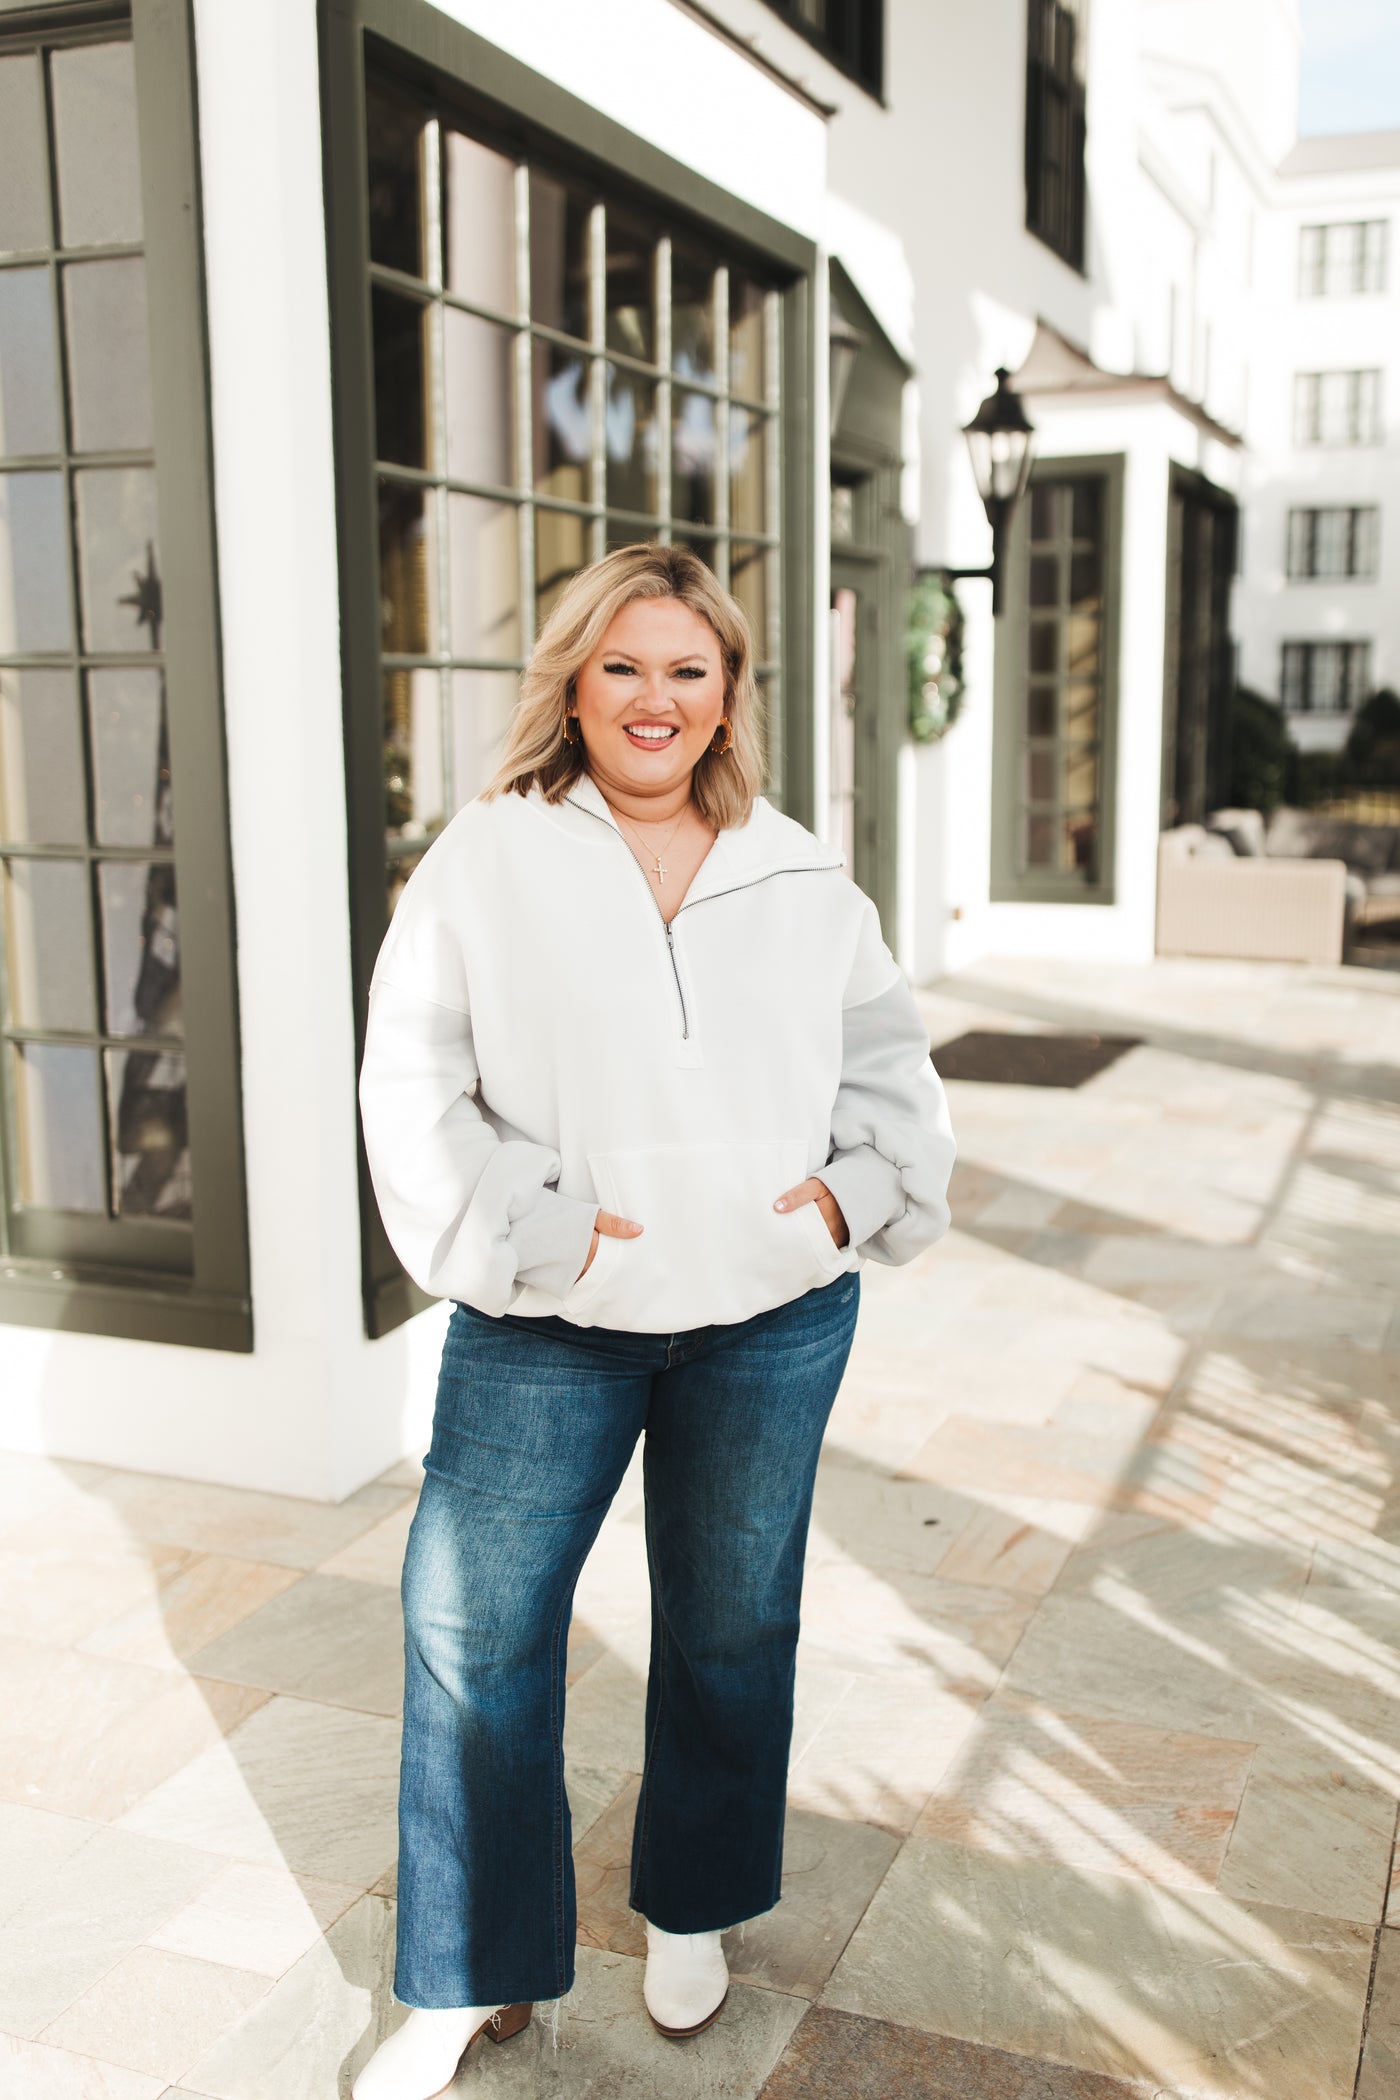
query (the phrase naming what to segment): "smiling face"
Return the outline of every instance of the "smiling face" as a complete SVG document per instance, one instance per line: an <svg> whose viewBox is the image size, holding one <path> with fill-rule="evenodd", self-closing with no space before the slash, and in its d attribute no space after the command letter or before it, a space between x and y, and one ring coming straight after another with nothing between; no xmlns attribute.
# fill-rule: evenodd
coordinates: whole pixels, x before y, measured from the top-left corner
<svg viewBox="0 0 1400 2100"><path fill-rule="evenodd" d="M602 787L644 796L673 794L684 784L718 728L724 712L725 683L720 644L712 626L680 598L634 599L613 618L599 646L576 676L574 705L590 769Z"/></svg>

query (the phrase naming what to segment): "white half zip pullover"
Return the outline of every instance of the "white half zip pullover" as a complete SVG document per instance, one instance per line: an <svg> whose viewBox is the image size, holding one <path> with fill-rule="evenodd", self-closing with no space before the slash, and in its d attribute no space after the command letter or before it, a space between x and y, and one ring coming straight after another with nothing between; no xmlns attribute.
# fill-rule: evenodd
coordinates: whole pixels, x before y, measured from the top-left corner
<svg viewBox="0 0 1400 2100"><path fill-rule="evenodd" d="M746 825L720 832L670 925L598 787L585 772L553 806L537 791L467 804L428 850L406 886L374 970L360 1095L369 1164L386 1231L407 1272L427 1291L492 1314L558 1315L579 1325L663 1333L748 1319L872 1259L903 1264L946 1232L953 1137L925 1026L868 899L842 874L843 858L760 796ZM838 1249L816 1204L778 1214L774 1198L817 1173L842 1205L851 1241ZM604 1238L581 1276L599 1206L643 1225L635 1240Z"/></svg>

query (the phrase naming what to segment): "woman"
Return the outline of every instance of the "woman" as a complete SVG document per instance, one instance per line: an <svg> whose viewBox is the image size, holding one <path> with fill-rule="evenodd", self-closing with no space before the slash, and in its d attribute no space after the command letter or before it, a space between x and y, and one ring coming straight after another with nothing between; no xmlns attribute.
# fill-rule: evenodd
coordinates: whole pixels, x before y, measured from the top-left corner
<svg viewBox="0 0 1400 2100"><path fill-rule="evenodd" d="M818 1447L852 1344L862 1259L905 1263L944 1232L953 1143L924 1025L867 900L841 872L841 857L766 802L749 633L741 610L690 551L651 544L619 549L572 579L535 646L500 772L433 844L407 885L375 970L360 1096L370 1165L385 1227L407 1270L427 1291L453 1300L423 1489L403 1569L406 1660L395 1996L414 2009L356 2080L354 2100L423 2100L446 2084L476 2033L502 2040L573 1983L575 1912L562 1750L565 1644L574 1584L641 1434L654 1632L630 1900L648 1921L644 2003L663 2034L695 2034L719 2015L728 1985L720 1932L778 1901L801 1575Z"/></svg>

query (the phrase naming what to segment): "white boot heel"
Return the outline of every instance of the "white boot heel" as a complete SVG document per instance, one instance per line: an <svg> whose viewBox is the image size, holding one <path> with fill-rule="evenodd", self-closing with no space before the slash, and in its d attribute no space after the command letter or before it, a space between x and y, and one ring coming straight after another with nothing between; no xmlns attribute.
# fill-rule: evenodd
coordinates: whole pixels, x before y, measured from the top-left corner
<svg viewBox="0 0 1400 2100"><path fill-rule="evenodd" d="M647 1920L647 1958L644 1981L644 2001L655 2028L666 2037L683 2038L701 2033L717 2019L728 1997L729 1973L719 1931L680 1935L667 1933Z"/></svg>
<svg viewBox="0 0 1400 2100"><path fill-rule="evenodd" d="M511 2038L527 2027L533 2010L532 2003L505 2006L450 2009L412 2009L404 2023L383 2042L352 2083L351 2100L434 2100L452 2084L463 2056L482 2032L497 2043Z"/></svg>

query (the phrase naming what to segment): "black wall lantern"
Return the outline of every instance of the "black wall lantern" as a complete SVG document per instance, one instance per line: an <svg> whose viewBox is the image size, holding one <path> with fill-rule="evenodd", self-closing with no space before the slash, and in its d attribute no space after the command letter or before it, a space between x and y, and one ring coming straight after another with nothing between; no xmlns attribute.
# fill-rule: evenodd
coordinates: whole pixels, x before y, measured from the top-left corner
<svg viewBox="0 0 1400 2100"><path fill-rule="evenodd" d="M987 577L992 583L994 617L1003 613L1005 556L1013 517L1028 483L1034 451L1034 431L1019 395L1011 388L1008 368L997 368L995 392L988 396L964 431L979 492L992 529L993 549L991 567L978 569L937 567L932 571L950 580Z"/></svg>

